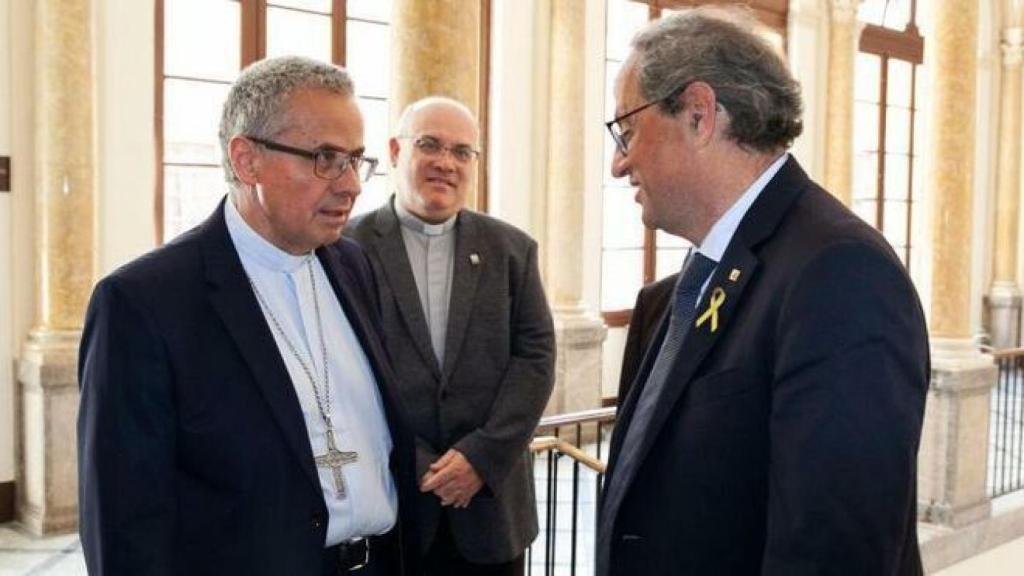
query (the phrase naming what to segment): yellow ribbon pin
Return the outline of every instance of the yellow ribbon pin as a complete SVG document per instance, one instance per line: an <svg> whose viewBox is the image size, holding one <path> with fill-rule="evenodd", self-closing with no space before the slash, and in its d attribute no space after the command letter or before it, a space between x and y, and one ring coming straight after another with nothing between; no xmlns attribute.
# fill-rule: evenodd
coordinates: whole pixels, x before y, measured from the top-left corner
<svg viewBox="0 0 1024 576"><path fill-rule="evenodd" d="M717 330L718 324L718 310L725 301L726 297L725 291L720 287L716 287L713 291L709 301L708 309L698 318L695 324L698 328L710 319L710 332L713 333Z"/></svg>

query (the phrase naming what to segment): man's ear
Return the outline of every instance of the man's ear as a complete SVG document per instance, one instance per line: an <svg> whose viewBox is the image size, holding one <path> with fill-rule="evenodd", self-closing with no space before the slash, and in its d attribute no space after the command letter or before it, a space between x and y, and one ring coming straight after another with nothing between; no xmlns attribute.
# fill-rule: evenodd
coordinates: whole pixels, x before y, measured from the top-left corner
<svg viewBox="0 0 1024 576"><path fill-rule="evenodd" d="M393 167L397 165L397 161L401 146L398 139L394 137L389 139L389 146L391 166Z"/></svg>
<svg viewBox="0 0 1024 576"><path fill-rule="evenodd" d="M228 142L228 155L233 170L238 180L247 185L254 185L258 183L260 167L262 156L259 152L255 143L248 139L240 136L235 136Z"/></svg>
<svg viewBox="0 0 1024 576"><path fill-rule="evenodd" d="M684 117L690 128L694 132L702 139L710 137L714 132L716 123L715 108L717 100L713 88L705 82L697 81L690 85L683 93L684 111Z"/></svg>

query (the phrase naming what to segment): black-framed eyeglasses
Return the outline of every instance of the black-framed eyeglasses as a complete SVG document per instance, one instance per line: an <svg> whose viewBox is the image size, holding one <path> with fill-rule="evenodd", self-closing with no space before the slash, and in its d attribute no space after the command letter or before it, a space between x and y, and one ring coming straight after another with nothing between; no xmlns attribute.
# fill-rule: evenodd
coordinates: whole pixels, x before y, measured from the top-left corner
<svg viewBox="0 0 1024 576"><path fill-rule="evenodd" d="M375 158L359 154L353 154L332 148L321 148L313 150L307 150L256 137L245 136L250 140L261 145L270 150L298 156L312 160L314 175L324 180L335 180L341 177L350 168L354 170L360 181L367 182L374 174L379 161Z"/></svg>
<svg viewBox="0 0 1024 576"><path fill-rule="evenodd" d="M438 139L432 136L422 136L418 137L406 136L401 136L398 138L412 140L415 147L422 153L431 157L438 157L442 155L446 152L450 153L455 160L462 164L466 164L479 157L482 152L466 144L457 144L449 146L444 144Z"/></svg>
<svg viewBox="0 0 1024 576"><path fill-rule="evenodd" d="M647 102L605 123L605 125L611 136L620 154L624 156L627 155L632 133L629 129L624 130L620 124L624 120L637 114L653 106L674 98L679 94L685 91L695 80L691 80L684 83L678 88L672 91L667 95Z"/></svg>
<svg viewBox="0 0 1024 576"><path fill-rule="evenodd" d="M613 140L620 154L624 156L628 153L628 149L630 141L632 135L631 130L623 130L620 122L670 98L675 94L647 102L605 123L605 125Z"/></svg>

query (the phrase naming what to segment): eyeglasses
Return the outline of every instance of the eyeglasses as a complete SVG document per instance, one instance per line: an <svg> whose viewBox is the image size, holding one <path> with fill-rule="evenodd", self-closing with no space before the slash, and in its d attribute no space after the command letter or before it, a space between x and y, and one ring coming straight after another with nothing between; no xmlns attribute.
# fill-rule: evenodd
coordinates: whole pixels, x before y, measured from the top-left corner
<svg viewBox="0 0 1024 576"><path fill-rule="evenodd" d="M431 136L422 136L418 137L404 136L400 136L399 139L411 139L415 147L422 153L430 157L439 157L448 151L459 164L466 164L479 157L480 151L466 144L457 144L449 146L444 145L439 139Z"/></svg>
<svg viewBox="0 0 1024 576"><path fill-rule="evenodd" d="M331 148L321 148L314 150L306 150L255 137L247 136L248 139L261 145L270 150L298 156L312 160L314 175L324 180L335 180L341 177L350 168L354 170L360 181L367 182L374 174L378 163L378 159L358 154L353 154Z"/></svg>
<svg viewBox="0 0 1024 576"><path fill-rule="evenodd" d="M685 83L675 90L673 90L666 96L649 101L605 123L605 125L611 136L620 154L623 156L627 155L632 133L630 129L623 129L620 123L624 120L641 112L654 105L670 100L687 89L694 81L692 80Z"/></svg>
<svg viewBox="0 0 1024 576"><path fill-rule="evenodd" d="M611 136L620 154L624 157L628 152L628 148L633 132L629 129L624 130L620 124L620 122L648 108L665 100L666 98L660 99L648 102L621 115L605 123L605 125Z"/></svg>

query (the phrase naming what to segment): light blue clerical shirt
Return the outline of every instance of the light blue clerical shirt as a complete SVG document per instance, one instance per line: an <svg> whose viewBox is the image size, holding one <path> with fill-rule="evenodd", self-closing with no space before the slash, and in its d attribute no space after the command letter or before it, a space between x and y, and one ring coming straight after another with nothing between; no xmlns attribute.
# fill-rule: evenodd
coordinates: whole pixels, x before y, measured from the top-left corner
<svg viewBox="0 0 1024 576"><path fill-rule="evenodd" d="M393 205L401 226L401 233L417 287L423 312L428 325L433 350L439 367L443 367L452 282L455 236L454 230L457 214L438 224L425 222L404 208L396 196Z"/></svg>
<svg viewBox="0 0 1024 576"><path fill-rule="evenodd" d="M319 261L313 253L297 256L283 252L248 226L230 199L225 204L225 216L228 230L246 273L270 309L263 312L289 374L301 406L313 454L317 456L327 453L326 426L318 409L314 388L306 372L274 324L273 315L307 366L315 372L320 398L324 399L321 337L318 332L313 282L319 306L329 373L331 418L338 450L358 452L357 461L341 467L347 496L339 499L332 470L326 467L317 467L329 518L325 547L356 537L381 534L391 530L397 518L397 492L388 466L392 443L375 377L365 353L352 328Z"/></svg>

